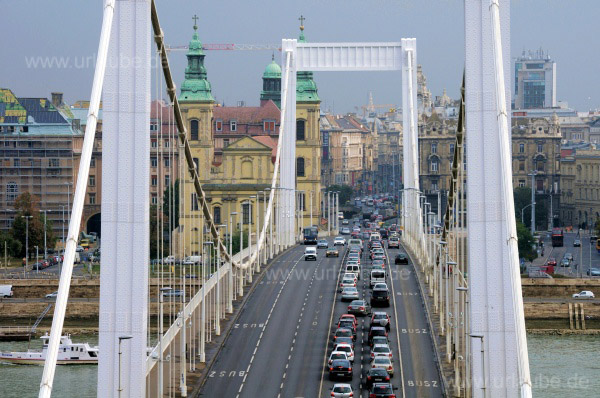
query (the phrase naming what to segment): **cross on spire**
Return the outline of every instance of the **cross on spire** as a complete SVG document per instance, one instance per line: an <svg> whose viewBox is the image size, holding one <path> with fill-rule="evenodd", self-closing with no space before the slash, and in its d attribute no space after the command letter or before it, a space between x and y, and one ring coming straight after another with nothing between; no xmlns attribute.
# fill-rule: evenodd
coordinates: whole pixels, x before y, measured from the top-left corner
<svg viewBox="0 0 600 398"><path fill-rule="evenodd" d="M300 30L304 30L304 25L303 23L306 18L301 15L300 18L298 18L301 24L300 26Z"/></svg>
<svg viewBox="0 0 600 398"><path fill-rule="evenodd" d="M198 15L194 15L192 18L194 21L194 27L193 25L194 30L197 30L198 26L197 25L197 20L200 19L196 16Z"/></svg>

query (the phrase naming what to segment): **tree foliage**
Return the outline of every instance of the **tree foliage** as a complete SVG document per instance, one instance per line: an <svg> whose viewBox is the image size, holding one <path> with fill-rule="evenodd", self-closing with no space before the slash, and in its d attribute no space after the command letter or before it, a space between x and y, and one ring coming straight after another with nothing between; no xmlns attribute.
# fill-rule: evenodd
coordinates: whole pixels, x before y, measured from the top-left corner
<svg viewBox="0 0 600 398"><path fill-rule="evenodd" d="M523 214L523 222L526 227L530 229L531 221L531 196L531 188L527 187L518 187L514 189L514 198L515 216L517 220L521 221L521 218ZM535 213L536 217L536 230L544 229L548 229L549 207L548 198L543 195L536 195L536 209ZM522 212L521 210L527 208Z"/></svg>
<svg viewBox="0 0 600 398"><path fill-rule="evenodd" d="M163 194L163 199L162 212L165 217L165 228L172 231L179 226L179 196L180 179L177 179L173 184L168 186L165 190ZM171 226L169 229L169 220L171 220Z"/></svg>
<svg viewBox="0 0 600 398"><path fill-rule="evenodd" d="M535 242L533 237L530 231L524 224L517 220L517 234L519 254L519 258L524 258L531 261L537 257L537 253L533 246Z"/></svg>
<svg viewBox="0 0 600 398"><path fill-rule="evenodd" d="M332 185L328 187L327 186L326 192L340 192L339 196L339 200L340 206L343 206L347 204L353 196L354 193L352 187L351 187L347 185Z"/></svg>
<svg viewBox="0 0 600 398"><path fill-rule="evenodd" d="M24 192L16 198L14 208L16 213L11 232L12 238L21 244L20 251L14 255L25 256L26 241L28 241L29 252L34 254L34 247L37 246L43 251L44 243L44 214L39 212L39 199L28 192ZM46 239L48 247L53 247L55 239L53 233L51 222L46 222ZM17 250L17 246L13 244L13 248Z"/></svg>

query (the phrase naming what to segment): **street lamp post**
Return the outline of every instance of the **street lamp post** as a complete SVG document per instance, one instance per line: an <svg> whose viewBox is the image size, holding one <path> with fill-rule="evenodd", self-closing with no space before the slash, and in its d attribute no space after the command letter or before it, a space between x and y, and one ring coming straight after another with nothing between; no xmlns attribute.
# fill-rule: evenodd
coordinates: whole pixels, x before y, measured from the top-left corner
<svg viewBox="0 0 600 398"><path fill-rule="evenodd" d="M44 209L39 211L44 213L44 259L47 259L47 211L49 210Z"/></svg>
<svg viewBox="0 0 600 398"><path fill-rule="evenodd" d="M26 261L25 267L27 270L28 266L28 259L29 255L28 246L28 231L29 219L33 218L32 217L31 215L27 216L21 216L21 217L26 219L26 257L25 255Z"/></svg>
<svg viewBox="0 0 600 398"><path fill-rule="evenodd" d="M233 280L233 265L232 248L233 222L233 216L237 215L237 212L230 212L229 232L230 230L229 239L229 250L230 266L231 266L229 274L229 287L228 296L229 294L228 303L228 307L227 312L232 314L233 310L232 306L233 298L234 285Z"/></svg>
<svg viewBox="0 0 600 398"><path fill-rule="evenodd" d="M523 225L524 223L524 210L527 208L532 206L533 204L534 203L530 204L529 204L525 206L521 209L521 221Z"/></svg>
<svg viewBox="0 0 600 398"><path fill-rule="evenodd" d="M121 397L122 388L121 381L121 358L122 354L121 345L122 340L127 340L132 339L133 336L127 335L125 336L119 336L118 339L119 348L118 355L118 397Z"/></svg>
<svg viewBox="0 0 600 398"><path fill-rule="evenodd" d="M485 366L485 362L484 341L484 335L482 334L470 334L470 337L480 339L481 347L482 377L482 384L483 396L486 397L486 381Z"/></svg>
<svg viewBox="0 0 600 398"><path fill-rule="evenodd" d="M537 170L536 172L535 170L530 173L527 175L532 177L531 184L531 204L532 208L531 221L531 234L534 235L535 233L535 208L536 204L535 199L535 177L537 174Z"/></svg>

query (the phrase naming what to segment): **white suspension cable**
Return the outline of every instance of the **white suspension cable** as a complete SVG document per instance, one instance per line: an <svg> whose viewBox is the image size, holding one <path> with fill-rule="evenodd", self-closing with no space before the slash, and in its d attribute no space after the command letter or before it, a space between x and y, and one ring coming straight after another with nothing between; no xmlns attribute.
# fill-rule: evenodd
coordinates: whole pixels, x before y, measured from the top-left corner
<svg viewBox="0 0 600 398"><path fill-rule="evenodd" d="M115 4L115 0L106 0L104 5L103 20L98 51L98 59L96 65L82 151L71 216L65 249L63 265L59 283L58 295L57 295L46 359L39 392L39 398L49 398L51 395L59 347L64 321L71 279L76 248L89 173L90 162L97 123L99 106L104 78Z"/></svg>

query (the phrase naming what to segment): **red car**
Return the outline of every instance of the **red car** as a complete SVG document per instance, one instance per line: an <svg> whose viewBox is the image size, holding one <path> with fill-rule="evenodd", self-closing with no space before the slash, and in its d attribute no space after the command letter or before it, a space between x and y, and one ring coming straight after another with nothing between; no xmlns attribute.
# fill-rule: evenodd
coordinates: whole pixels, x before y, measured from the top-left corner
<svg viewBox="0 0 600 398"><path fill-rule="evenodd" d="M551 266L555 267L557 266L557 262L555 258L549 258L546 264L547 266Z"/></svg>

